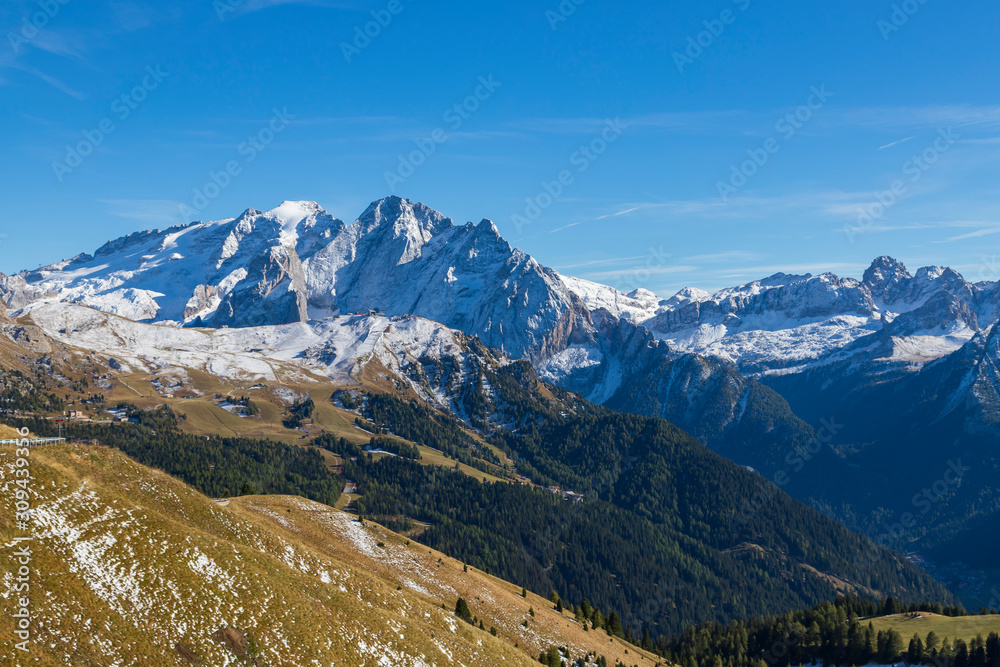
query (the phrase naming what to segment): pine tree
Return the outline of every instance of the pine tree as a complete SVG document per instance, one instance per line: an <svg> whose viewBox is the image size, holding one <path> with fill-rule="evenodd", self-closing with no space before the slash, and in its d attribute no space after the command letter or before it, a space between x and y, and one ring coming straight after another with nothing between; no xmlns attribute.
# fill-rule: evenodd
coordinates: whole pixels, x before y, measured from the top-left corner
<svg viewBox="0 0 1000 667"><path fill-rule="evenodd" d="M473 620L471 611L467 603L463 598L459 598L456 604L455 613L457 617L468 623L472 624Z"/></svg>
<svg viewBox="0 0 1000 667"><path fill-rule="evenodd" d="M965 641L961 639L957 639L955 642L955 654L953 663L954 667L970 667L970 659L968 647Z"/></svg>
<svg viewBox="0 0 1000 667"><path fill-rule="evenodd" d="M980 633L979 633L970 646L970 663L972 667L986 667L987 663L987 654L985 646L985 641Z"/></svg>
<svg viewBox="0 0 1000 667"><path fill-rule="evenodd" d="M904 649L904 641L899 632L893 629L889 629L885 634L885 638L883 646L880 652L880 656L884 663L890 663L896 661L900 656Z"/></svg>
<svg viewBox="0 0 1000 667"><path fill-rule="evenodd" d="M624 636L624 629L621 620L616 611L613 611L609 617L608 617L605 629L609 635L615 636L623 638Z"/></svg>
<svg viewBox="0 0 1000 667"><path fill-rule="evenodd" d="M883 604L881 612L881 615L892 615L899 614L901 610L900 606L897 600L892 597L888 597Z"/></svg>
<svg viewBox="0 0 1000 667"><path fill-rule="evenodd" d="M986 641L987 665L989 667L1000 667L1000 634L994 632L989 635Z"/></svg>
<svg viewBox="0 0 1000 667"><path fill-rule="evenodd" d="M907 662L913 665L919 664L923 659L923 643L918 634L914 634L909 643L907 654Z"/></svg>
<svg viewBox="0 0 1000 667"><path fill-rule="evenodd" d="M864 638L866 658L871 659L877 655L879 647L873 624L870 622L868 626L865 630L865 634Z"/></svg>
<svg viewBox="0 0 1000 667"><path fill-rule="evenodd" d="M864 632L858 623L852 622L848 630L847 657L852 664L864 664L867 657L865 653L865 637Z"/></svg>

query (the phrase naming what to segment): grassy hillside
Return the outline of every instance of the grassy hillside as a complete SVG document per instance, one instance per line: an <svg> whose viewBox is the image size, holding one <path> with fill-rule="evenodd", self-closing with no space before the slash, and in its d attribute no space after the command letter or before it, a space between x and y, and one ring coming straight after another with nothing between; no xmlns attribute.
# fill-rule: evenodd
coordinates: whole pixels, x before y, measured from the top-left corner
<svg viewBox="0 0 1000 667"><path fill-rule="evenodd" d="M17 439L22 438L20 434L17 430L5 425L0 424L0 440L4 440Z"/></svg>
<svg viewBox="0 0 1000 667"><path fill-rule="evenodd" d="M20 656L12 650L13 622L8 613L0 614L0 651L26 665L361 665L532 665L542 650L564 645L573 659L589 653L643 667L655 664L649 656L602 632L588 631L533 594L522 600L519 589L385 530L314 502L290 496L249 496L231 499L224 507L163 473L139 465L117 451L101 447L60 445L31 450L31 468L35 510L31 594L33 640L30 654ZM16 534L8 517L13 516L13 449L0 449L0 542L9 543ZM484 630L457 619L453 613L458 597L465 598ZM12 608L11 578L0 584L4 608Z"/></svg>

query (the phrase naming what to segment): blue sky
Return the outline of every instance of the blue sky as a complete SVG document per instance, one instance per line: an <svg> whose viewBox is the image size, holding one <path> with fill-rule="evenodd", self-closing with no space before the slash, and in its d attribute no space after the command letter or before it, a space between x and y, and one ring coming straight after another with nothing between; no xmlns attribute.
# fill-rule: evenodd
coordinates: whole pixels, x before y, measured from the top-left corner
<svg viewBox="0 0 1000 667"><path fill-rule="evenodd" d="M628 5L602 0L461 3L408 0L226 0L168 3L7 0L0 9L0 146L0 271L8 273L69 257L133 230L235 216L248 207L271 209L286 199L311 199L350 222L373 200L394 193L424 202L461 222L492 218L507 239L555 269L628 289L643 287L666 296L687 285L713 289L784 271L859 275L876 255L890 254L911 266L951 265L973 280L1000 280L1000 102L996 93L1000 48L1000 7L984 0L960 3L926 0L818 3L717 0L702 3L652 2Z"/></svg>

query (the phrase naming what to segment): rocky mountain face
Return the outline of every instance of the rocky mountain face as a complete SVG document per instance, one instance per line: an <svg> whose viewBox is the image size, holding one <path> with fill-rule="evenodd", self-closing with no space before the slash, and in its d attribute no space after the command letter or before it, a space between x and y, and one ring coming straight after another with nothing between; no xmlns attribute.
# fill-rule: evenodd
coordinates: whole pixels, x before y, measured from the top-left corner
<svg viewBox="0 0 1000 667"><path fill-rule="evenodd" d="M234 219L134 234L106 244L95 253L0 280L0 293L11 308L46 299L70 300L136 320L208 327L278 325L371 310L391 315L415 314L479 336L486 344L515 356L539 357L559 347L584 321L574 311L575 300L556 275L504 241L490 221L460 226L424 205L393 197L372 204L351 226L331 216L313 202L286 202L268 213L250 209Z"/></svg>
<svg viewBox="0 0 1000 667"><path fill-rule="evenodd" d="M722 290L712 295L704 294L675 303L664 302L660 312L642 323L674 349L733 361L746 375L797 372L811 366L832 362L871 343L870 336L887 330L892 339L892 349L885 350L889 357L921 364L959 349L979 331L997 320L1000 292L996 283L969 283L951 268L924 267L911 276L904 265L888 257L877 258L860 280L827 274L816 276L779 274L741 286Z"/></svg>
<svg viewBox="0 0 1000 667"><path fill-rule="evenodd" d="M422 204L391 197L374 203L350 226L310 202L287 202L267 213L250 208L235 219L136 233L108 243L94 253L0 280L0 294L11 309L53 301L71 301L132 320L209 328L283 325L371 311L389 316L415 315L474 336L509 358L524 358L536 365L544 378L603 403L634 375L669 351L626 313L637 302L648 310L656 300L649 292L628 297L598 285L564 278L508 244L489 220L461 225ZM572 288L586 284L611 297L608 307L588 305Z"/></svg>
<svg viewBox="0 0 1000 667"><path fill-rule="evenodd" d="M788 454L806 446L817 437L814 428L795 415L784 398L772 389L754 380L743 377L732 363L690 354L670 354L658 358L632 375L642 381L625 383L604 405L616 410L660 417L679 425L712 449L738 463L750 466L770 478L781 469Z"/></svg>

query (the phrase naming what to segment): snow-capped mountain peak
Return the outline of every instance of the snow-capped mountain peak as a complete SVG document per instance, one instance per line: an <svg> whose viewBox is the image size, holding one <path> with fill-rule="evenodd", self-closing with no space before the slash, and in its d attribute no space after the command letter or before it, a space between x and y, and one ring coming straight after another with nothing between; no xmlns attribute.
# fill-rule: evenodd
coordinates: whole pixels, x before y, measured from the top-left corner
<svg viewBox="0 0 1000 667"><path fill-rule="evenodd" d="M287 248L294 249L301 254L318 241L328 239L346 227L345 223L326 212L318 203L310 201L285 201L277 207L266 212L252 208L248 209L236 219L232 234L236 240L252 234L260 236L265 243L274 241Z"/></svg>
<svg viewBox="0 0 1000 667"><path fill-rule="evenodd" d="M856 354L881 354L894 363L922 364L950 353L962 346L983 326L996 321L1000 291L995 283L969 284L952 268L922 267L912 276L903 263L884 255L874 260L860 281L827 273L815 276L778 274L737 287L723 289L709 296L683 292L666 302L663 312L642 323L676 350L706 355L736 363L744 373L781 373L796 372Z"/></svg>
<svg viewBox="0 0 1000 667"><path fill-rule="evenodd" d="M507 243L490 220L456 226L452 219L420 203L394 196L375 201L349 226L312 201L286 201L268 211L249 208L236 218L131 234L103 245L97 252L10 277L0 277L0 296L10 309L40 301L71 300L132 319L208 327L286 324L374 310L391 316L416 315L474 335L513 358L526 357L539 365L540 374L589 394L591 389L604 396L622 381L623 368L634 362L621 355L647 345L646 329L677 353L695 353L735 363L745 374L791 372L850 354L879 354L890 360L923 363L955 350L996 319L1000 290L995 282L970 285L954 270L928 266L911 275L904 265L891 257L877 257L861 279L781 273L713 293L688 287L666 300L643 288L626 293L607 286L554 272Z"/></svg>
<svg viewBox="0 0 1000 667"><path fill-rule="evenodd" d="M569 336L575 325L558 324L573 307L573 298L554 274L502 239L496 226L489 220L462 226L423 204L393 196L374 202L349 226L312 201L286 201L268 212L251 207L235 218L133 234L105 244L95 256L87 255L37 271L0 279L0 292L8 304L22 306L38 299L75 301L131 319L210 327L282 324L374 309L389 314L417 314L483 337L488 344L518 355L560 343L543 340L557 327L561 337Z"/></svg>
<svg viewBox="0 0 1000 667"><path fill-rule="evenodd" d="M411 235L423 238L424 242L434 235L452 227L454 223L451 219L421 203L417 203L395 196L390 196L372 203L358 219L355 224L359 226L359 234L364 235L390 224L394 235Z"/></svg>
<svg viewBox="0 0 1000 667"><path fill-rule="evenodd" d="M876 299L891 302L897 300L903 285L912 278L910 274L903 263L887 256L881 256L876 258L865 272L862 281Z"/></svg>
<svg viewBox="0 0 1000 667"><path fill-rule="evenodd" d="M709 300L713 296L707 291L702 289L691 287L687 287L682 289L664 303L665 305L672 306L676 306L692 302L700 302Z"/></svg>
<svg viewBox="0 0 1000 667"><path fill-rule="evenodd" d="M863 282L873 286L881 284L887 281L896 281L911 278L910 274L903 263L889 256L880 256L874 259L872 263L863 275Z"/></svg>

